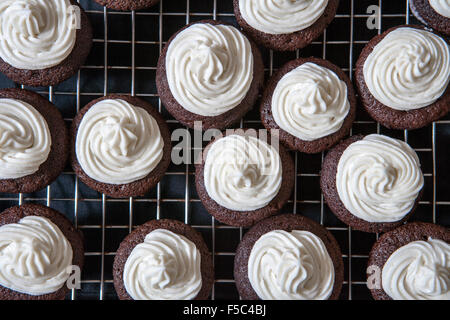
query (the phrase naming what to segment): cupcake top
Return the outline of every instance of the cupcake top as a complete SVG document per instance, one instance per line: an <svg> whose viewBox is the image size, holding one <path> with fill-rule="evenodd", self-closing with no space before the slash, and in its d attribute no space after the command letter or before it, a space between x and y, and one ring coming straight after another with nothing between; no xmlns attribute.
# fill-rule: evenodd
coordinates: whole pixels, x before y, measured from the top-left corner
<svg viewBox="0 0 450 320"><path fill-rule="evenodd" d="M450 300L450 294L449 272L450 268L450 245L446 242L442 240L429 237L427 240L421 240L413 241L399 248L392 253L385 263L382 270L382 288L393 300Z"/></svg>
<svg viewBox="0 0 450 320"><path fill-rule="evenodd" d="M123 275L123 279L126 291L135 300L190 300L196 298L202 287L201 258L201 254L195 243L183 236L166 229L156 229L147 234L143 242L134 247L125 264Z"/></svg>
<svg viewBox="0 0 450 320"><path fill-rule="evenodd" d="M34 296L47 294L55 292L62 288L72 271L71 267L72 263L73 253L71 244L58 227L51 221L47 218L42 216L26 216L16 223L6 224L0 227L0 285L12 290Z"/></svg>
<svg viewBox="0 0 450 320"><path fill-rule="evenodd" d="M167 81L171 92L176 101L186 110L197 115L212 117L223 114L239 105L245 98L252 84L254 59L250 42L239 30L232 26L220 24L215 25L207 23L196 23L179 32L169 44L165 60Z"/></svg>
<svg viewBox="0 0 450 320"><path fill-rule="evenodd" d="M113 184L127 184L146 177L160 162L163 156L164 142L157 121L143 108L137 107L122 99L105 99L94 104L84 115L78 127L75 144L76 156L79 163L84 172L91 178L102 183Z"/></svg>
<svg viewBox="0 0 450 320"><path fill-rule="evenodd" d="M371 94L380 102L386 106L396 110L409 111L429 106L438 100L446 91L450 77L450 53L448 45L444 39L431 32L417 28L401 27L388 33L374 48L365 61L363 69L364 79Z"/></svg>
<svg viewBox="0 0 450 320"><path fill-rule="evenodd" d="M368 265L368 283L372 296L377 300L450 300L450 292L449 274L450 266L450 233L448 228L433 223L411 222L383 234L379 238L373 246L369 256Z"/></svg>
<svg viewBox="0 0 450 320"><path fill-rule="evenodd" d="M212 256L200 233L188 225L176 220L163 219L149 221L133 230L121 243L115 255L113 267L114 285L119 298L123 300L203 300L209 297L214 281L214 270Z"/></svg>
<svg viewBox="0 0 450 320"><path fill-rule="evenodd" d="M301 215L293 214L283 214L267 218L259 222L246 232L237 249L234 261L234 276L240 297L245 300L327 300L339 299L344 277L344 268L341 250L334 236L325 228L319 224Z"/></svg>
<svg viewBox="0 0 450 320"><path fill-rule="evenodd" d="M273 117L278 126L295 137L305 141L312 141L332 134L340 130L350 110L350 102L347 95L347 86L345 82L340 79L336 73L326 67L310 62L302 64L284 75L277 84L273 93L272 98L271 105Z"/></svg>
<svg viewBox="0 0 450 320"><path fill-rule="evenodd" d="M269 204L277 195L281 187L282 181L282 164L280 155L274 146L254 136L233 134L217 140L211 144L206 156L204 167L204 185L209 196L220 205L228 209L236 211L250 211L262 208Z"/></svg>
<svg viewBox="0 0 450 320"><path fill-rule="evenodd" d="M239 0L239 9L242 16L247 23L256 30L272 35L293 33L307 28L314 24L323 14L328 4L328 0L317 0L313 1L307 0L285 1L267 0L269 1L251 0Z"/></svg>
<svg viewBox="0 0 450 320"><path fill-rule="evenodd" d="M450 1L446 0L429 0L429 3L430 5L438 14L447 18L450 18Z"/></svg>
<svg viewBox="0 0 450 320"><path fill-rule="evenodd" d="M329 298L332 294L335 281L335 272L332 260L323 241L312 232L301 230L293 230L289 232L282 230L273 230L261 236L255 243L251 250L248 265L248 277L252 287L259 297L264 300L324 300Z"/></svg>
<svg viewBox="0 0 450 320"><path fill-rule="evenodd" d="M403 219L413 208L423 186L424 180L418 156L410 146L402 141L385 136L373 134L365 137L361 140L351 143L342 154L337 167L336 184L339 197L347 210L353 215L365 221L373 223L395 222Z"/></svg>
<svg viewBox="0 0 450 320"><path fill-rule="evenodd" d="M7 63L17 69L34 70L39 70L49 68L58 65L68 57L74 48L76 41L76 24L77 20L76 11L69 0L5 0L0 3L0 45L0 57Z"/></svg>
<svg viewBox="0 0 450 320"><path fill-rule="evenodd" d="M41 164L45 162L50 154L52 141L50 131L47 123L45 119L33 106L26 102L21 100L9 98L0 98L0 179L15 179L30 175L38 171Z"/></svg>

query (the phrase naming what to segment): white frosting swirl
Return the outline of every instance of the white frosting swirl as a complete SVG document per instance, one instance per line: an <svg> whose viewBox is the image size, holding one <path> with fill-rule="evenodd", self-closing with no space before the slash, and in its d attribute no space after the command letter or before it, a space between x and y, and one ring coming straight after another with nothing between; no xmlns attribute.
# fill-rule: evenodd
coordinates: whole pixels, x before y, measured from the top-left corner
<svg viewBox="0 0 450 320"><path fill-rule="evenodd" d="M0 179L15 179L30 175L38 171L40 165L46 161L51 150L51 135L46 121L42 115L31 105L23 101L14 99L0 98Z"/></svg>
<svg viewBox="0 0 450 320"><path fill-rule="evenodd" d="M71 245L59 228L48 219L40 216L26 216L17 223L4 225L0 227L0 285L15 291L31 295L42 295L52 293L60 289L66 282L71 272L72 259L73 254Z"/></svg>
<svg viewBox="0 0 450 320"><path fill-rule="evenodd" d="M347 116L350 109L350 103L347 96L347 85L331 70L313 63L307 62L284 75L277 84L272 96L272 113L275 121L281 128L299 139L307 141L312 141L327 136L336 132L342 127L344 121Z"/></svg>
<svg viewBox="0 0 450 320"><path fill-rule="evenodd" d="M335 272L332 260L322 240L313 233L306 231L295 230L290 233L282 230L275 230L265 234L256 241L251 251L248 263L248 276L252 287L261 299L266 300L327 300L333 292Z"/></svg>
<svg viewBox="0 0 450 320"><path fill-rule="evenodd" d="M303 30L314 24L323 14L328 4L328 0L239 0L239 10L244 20L252 27L257 30L270 34L288 34Z"/></svg>
<svg viewBox="0 0 450 320"><path fill-rule="evenodd" d="M393 109L404 111L418 109L431 105L442 96L447 88L450 77L450 52L446 41L440 37L428 31L406 27L402 27L389 32L375 47L366 59L363 69L365 81L372 95L380 102Z"/></svg>
<svg viewBox="0 0 450 320"><path fill-rule="evenodd" d="M346 149L339 160L336 178L336 184L339 196L346 209L355 216L369 222L394 222L400 220L411 211L424 184L424 180L418 156L410 146L402 141L381 135L372 134L367 136L363 139L353 143Z"/></svg>
<svg viewBox="0 0 450 320"><path fill-rule="evenodd" d="M442 16L449 18L450 18L450 0L429 0L430 5L436 12Z"/></svg>
<svg viewBox="0 0 450 320"><path fill-rule="evenodd" d="M382 288L393 300L450 300L450 245L442 240L428 238L428 241L414 241L397 249L388 259L382 269Z"/></svg>
<svg viewBox="0 0 450 320"><path fill-rule="evenodd" d="M69 56L73 49L76 42L76 10L74 10L69 0L2 0L0 3L0 57L6 62L17 69L38 70L44 69L58 65Z"/></svg>
<svg viewBox="0 0 450 320"><path fill-rule="evenodd" d="M282 165L280 156L277 150L266 142L250 135L245 136L234 134L215 141L208 150L206 157L204 168L204 185L209 196L220 205L228 209L238 211L250 211L259 209L264 207L272 201L278 193L281 187L282 179Z"/></svg>
<svg viewBox="0 0 450 320"><path fill-rule="evenodd" d="M195 24L180 32L171 42L168 48L166 58L166 73L170 91L178 103L185 109L192 113L203 116L216 116L224 113L239 105L246 96L253 80L253 52L249 41L236 27L225 25L215 25L200 23Z"/></svg>
<svg viewBox="0 0 450 320"><path fill-rule="evenodd" d="M185 237L177 234L165 229L158 229L149 233L145 238L144 242L139 244L133 249L126 262L123 276L125 287L129 295L135 300L192 300L197 296L202 286L201 263L201 254L194 243Z"/></svg>
<svg viewBox="0 0 450 320"><path fill-rule="evenodd" d="M157 122L145 109L134 106L121 99L106 99L97 103L88 110L81 120L76 137L76 152L77 158L84 172L91 178L104 183L115 184L127 184L146 177L159 163L163 156L164 142Z"/></svg>

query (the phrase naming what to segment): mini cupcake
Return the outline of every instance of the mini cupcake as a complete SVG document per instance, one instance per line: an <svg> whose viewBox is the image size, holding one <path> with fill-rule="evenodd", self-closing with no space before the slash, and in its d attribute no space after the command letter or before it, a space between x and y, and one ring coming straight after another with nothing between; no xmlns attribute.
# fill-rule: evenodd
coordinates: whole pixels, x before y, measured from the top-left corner
<svg viewBox="0 0 450 320"><path fill-rule="evenodd" d="M184 125L193 128L195 122L200 122L204 131L210 128L223 129L237 122L252 108L256 101L264 80L264 67L260 53L256 45L249 40L236 28L223 22L210 20L204 20L186 26L171 37L159 58L156 79L158 92L164 105L171 114Z"/></svg>
<svg viewBox="0 0 450 320"><path fill-rule="evenodd" d="M208 212L221 222L228 225L247 227L262 219L266 218L279 212L288 201L292 192L296 175L293 161L289 154L282 146L278 146L278 140L274 137L264 135L248 128L247 130L235 130L213 140L205 149L200 163L196 165L196 188L200 199Z"/></svg>
<svg viewBox="0 0 450 320"><path fill-rule="evenodd" d="M135 10L139 10L143 9L148 8L160 2L158 1L160 0L94 0L101 5L111 9L124 11Z"/></svg>
<svg viewBox="0 0 450 320"><path fill-rule="evenodd" d="M122 241L115 257L113 269L114 285L119 298L125 300L204 300L209 297L214 280L214 274L212 257L201 235L190 226L175 220L152 220L138 227Z"/></svg>
<svg viewBox="0 0 450 320"><path fill-rule="evenodd" d="M344 278L344 267L341 253L338 243L330 232L320 225L311 220L299 215L286 214L265 219L250 229L243 238L237 249L234 265L234 275L237 288L242 299L247 300L335 300L339 298Z"/></svg>
<svg viewBox="0 0 450 320"><path fill-rule="evenodd" d="M399 26L390 29L381 35L374 37L363 50L356 65L356 82L363 105L369 114L377 121L390 129L415 129L423 127L446 115L450 109L450 93L448 86L450 75L450 53L447 41L437 35L418 26Z"/></svg>
<svg viewBox="0 0 450 320"><path fill-rule="evenodd" d="M0 192L15 193L31 193L42 189L53 182L64 170L68 155L69 143L68 132L62 116L57 108L51 103L38 94L30 91L18 89L2 89L0 93Z"/></svg>
<svg viewBox="0 0 450 320"><path fill-rule="evenodd" d="M291 51L305 47L321 35L334 18L339 4L339 0L292 1L281 1L270 0L266 1L254 0L233 0L236 19L240 26L244 29L245 33L252 37L257 43L274 50L281 51Z"/></svg>
<svg viewBox="0 0 450 320"><path fill-rule="evenodd" d="M355 117L356 107L356 99L351 81L340 68L325 60L314 58L302 58L287 63L279 70L273 76L269 81L264 93L261 106L261 118L264 125L268 130L277 130L282 143L290 149L308 153L317 153L328 149L348 135Z"/></svg>
<svg viewBox="0 0 450 320"><path fill-rule="evenodd" d="M356 230L375 233L388 231L402 224L414 211L419 201L424 183L424 178L420 166L419 158L413 149L405 142L382 135L373 134L366 136L352 136L335 147L326 156L323 163L320 182L324 198L332 211L339 219Z"/></svg>
<svg viewBox="0 0 450 320"><path fill-rule="evenodd" d="M62 82L75 74L84 63L90 51L92 44L92 29L87 16L78 3L73 0L3 0L0 4L0 55L0 71L15 82L34 87L55 85Z"/></svg>
<svg viewBox="0 0 450 320"><path fill-rule="evenodd" d="M371 290L372 296L377 300L450 300L449 272L450 268L450 229L429 223L416 222L407 224L382 235L374 245L369 256L368 269L368 285Z"/></svg>
<svg viewBox="0 0 450 320"><path fill-rule="evenodd" d="M82 268L84 259L84 251L82 234L76 230L70 221L60 213L50 208L35 204L26 204L9 208L0 214L0 300L63 300L69 291L67 283L74 267Z"/></svg>
<svg viewBox="0 0 450 320"><path fill-rule="evenodd" d="M447 35L450 35L450 2L445 0L410 0L409 2L411 10L418 20L434 29Z"/></svg>
<svg viewBox="0 0 450 320"><path fill-rule="evenodd" d="M76 174L86 185L95 190L113 197L119 198L143 195L157 184L163 177L170 163L171 149L171 143L170 132L164 119L150 104L138 98L124 95L110 95L93 101L83 108L74 119L72 127L72 166Z"/></svg>

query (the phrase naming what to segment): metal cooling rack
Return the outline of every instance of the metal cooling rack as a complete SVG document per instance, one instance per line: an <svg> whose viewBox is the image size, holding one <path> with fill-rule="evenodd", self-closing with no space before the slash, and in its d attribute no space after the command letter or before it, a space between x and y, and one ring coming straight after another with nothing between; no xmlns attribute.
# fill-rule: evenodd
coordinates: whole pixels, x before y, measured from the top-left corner
<svg viewBox="0 0 450 320"><path fill-rule="evenodd" d="M116 249L123 238L135 227L151 219L168 218L177 219L189 224L202 233L214 257L216 277L211 299L239 299L233 278L233 261L235 249L246 230L223 225L215 220L203 209L195 190L193 165L172 165L164 178L157 187L144 197L124 199L113 199L91 190L78 180L70 167L50 186L39 192L31 194L1 194L0 209L27 202L35 202L45 204L65 213L85 235L86 259L82 277L82 288L71 292L67 299L117 299L112 282L112 265ZM110 93L132 94L146 99L159 109L172 129L182 127L165 110L158 98L154 78L159 53L169 37L186 23L204 19L218 19L235 23L231 0L161 0L160 4L146 11L132 12L118 12L105 9L91 0L80 0L81 5L86 9L94 28L94 46L86 65L71 79L55 87L33 89L53 101L60 109L69 125L78 110L91 100ZM266 79L285 62L301 56L315 56L327 59L338 65L352 77L356 60L364 45L375 35L395 25L418 22L409 12L408 1L356 0L341 0L337 16L322 37L303 50L291 53L278 53L261 48L266 68ZM338 221L324 203L319 184L319 173L324 154L309 155L293 152L297 175L294 193L283 212L300 213L321 223L335 235L342 249L345 267L345 280L341 299L371 299L365 284L365 270L369 251L378 236L355 231ZM424 129L412 131L394 131L383 128L360 110L351 133L381 133L409 141L420 156L426 179L425 195L412 219L449 225L450 199L450 171L445 167L450 155L446 147L450 142L450 116ZM365 24L370 15L366 10L372 4L380 7L380 30L369 30ZM262 128L256 106L240 123L241 127ZM17 86L0 74L0 84L2 88Z"/></svg>

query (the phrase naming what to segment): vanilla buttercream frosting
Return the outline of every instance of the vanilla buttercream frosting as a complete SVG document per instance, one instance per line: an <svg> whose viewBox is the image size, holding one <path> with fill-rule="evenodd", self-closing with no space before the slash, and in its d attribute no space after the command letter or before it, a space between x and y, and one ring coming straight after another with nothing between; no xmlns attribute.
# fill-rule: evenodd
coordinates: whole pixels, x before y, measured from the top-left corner
<svg viewBox="0 0 450 320"><path fill-rule="evenodd" d="M132 251L125 264L123 276L125 288L130 296L135 300L192 300L197 296L202 286L201 263L201 254L194 243L185 237L166 229L158 229L149 233L145 238L144 242L137 245Z"/></svg>
<svg viewBox="0 0 450 320"><path fill-rule="evenodd" d="M206 23L197 23L180 32L169 44L165 60L166 74L170 90L174 98L183 108L192 113L203 116L217 116L231 110L242 102L250 89L253 79L253 68L254 60L250 42L237 28L227 25L214 25Z"/></svg>
<svg viewBox="0 0 450 320"><path fill-rule="evenodd" d="M105 99L93 105L84 115L79 125L76 138L76 154L78 162L85 173L91 178L103 183L114 184L127 184L143 178L150 174L160 162L163 156L164 142L157 121L145 109L133 105L122 99Z"/></svg>
<svg viewBox="0 0 450 320"><path fill-rule="evenodd" d="M282 230L275 230L262 235L256 242L252 248L248 262L248 277L252 287L260 298L264 300L327 300L333 292L335 273L333 262L322 240L314 234L308 231L294 230L290 232Z"/></svg>
<svg viewBox="0 0 450 320"><path fill-rule="evenodd" d="M49 68L57 65L64 61L71 53L76 43L76 30L77 12L69 0L2 0L0 3L0 56L5 62L14 67L19 69L34 70L39 70Z"/></svg>
<svg viewBox="0 0 450 320"><path fill-rule="evenodd" d="M288 34L303 30L314 24L323 14L328 4L328 0L239 0L239 9L242 17L251 27L262 32L270 34Z"/></svg>
<svg viewBox="0 0 450 320"><path fill-rule="evenodd" d="M450 53L448 45L444 39L429 31L407 27L401 27L388 33L374 48L365 61L363 69L365 83L376 100L393 109L404 111L419 109L430 105L437 101L446 91L450 78Z"/></svg>
<svg viewBox="0 0 450 320"><path fill-rule="evenodd" d="M211 145L207 152L204 167L204 185L209 196L220 205L228 209L238 211L250 211L259 209L266 206L273 200L280 190L282 181L282 167L281 158L277 150L266 142L253 136L233 134L217 140Z"/></svg>
<svg viewBox="0 0 450 320"><path fill-rule="evenodd" d="M348 89L346 83L339 78L336 73L329 69L318 65L314 63L309 62L303 64L287 73L283 76L277 84L272 96L271 108L274 119L279 127L294 136L305 141L312 141L332 134L340 130L350 110L350 103L347 95Z"/></svg>
<svg viewBox="0 0 450 320"><path fill-rule="evenodd" d="M450 18L450 0L429 0L429 3L432 8L439 14L442 16L449 18Z"/></svg>
<svg viewBox="0 0 450 320"><path fill-rule="evenodd" d="M405 142L382 135L372 134L349 145L343 153L338 163L336 179L336 185L339 196L346 209L353 215L363 220L374 223L387 222L395 222L403 219L413 208L417 198L424 184L424 178L420 166L419 158L413 149Z"/></svg>
<svg viewBox="0 0 450 320"><path fill-rule="evenodd" d="M0 98L0 179L15 179L30 175L38 171L40 166L47 160L51 150L51 134L47 123L43 116L31 105L21 100L5 98Z"/></svg>
<svg viewBox="0 0 450 320"><path fill-rule="evenodd" d="M52 293L62 288L70 275L73 255L72 247L70 243L58 227L47 218L39 216L26 216L17 223L7 224L0 227L0 285L18 292L36 296Z"/></svg>
<svg viewBox="0 0 450 320"><path fill-rule="evenodd" d="M382 269L382 288L393 300L450 300L450 245L442 240L429 238L426 240L420 240L411 242L399 248L391 254Z"/></svg>

